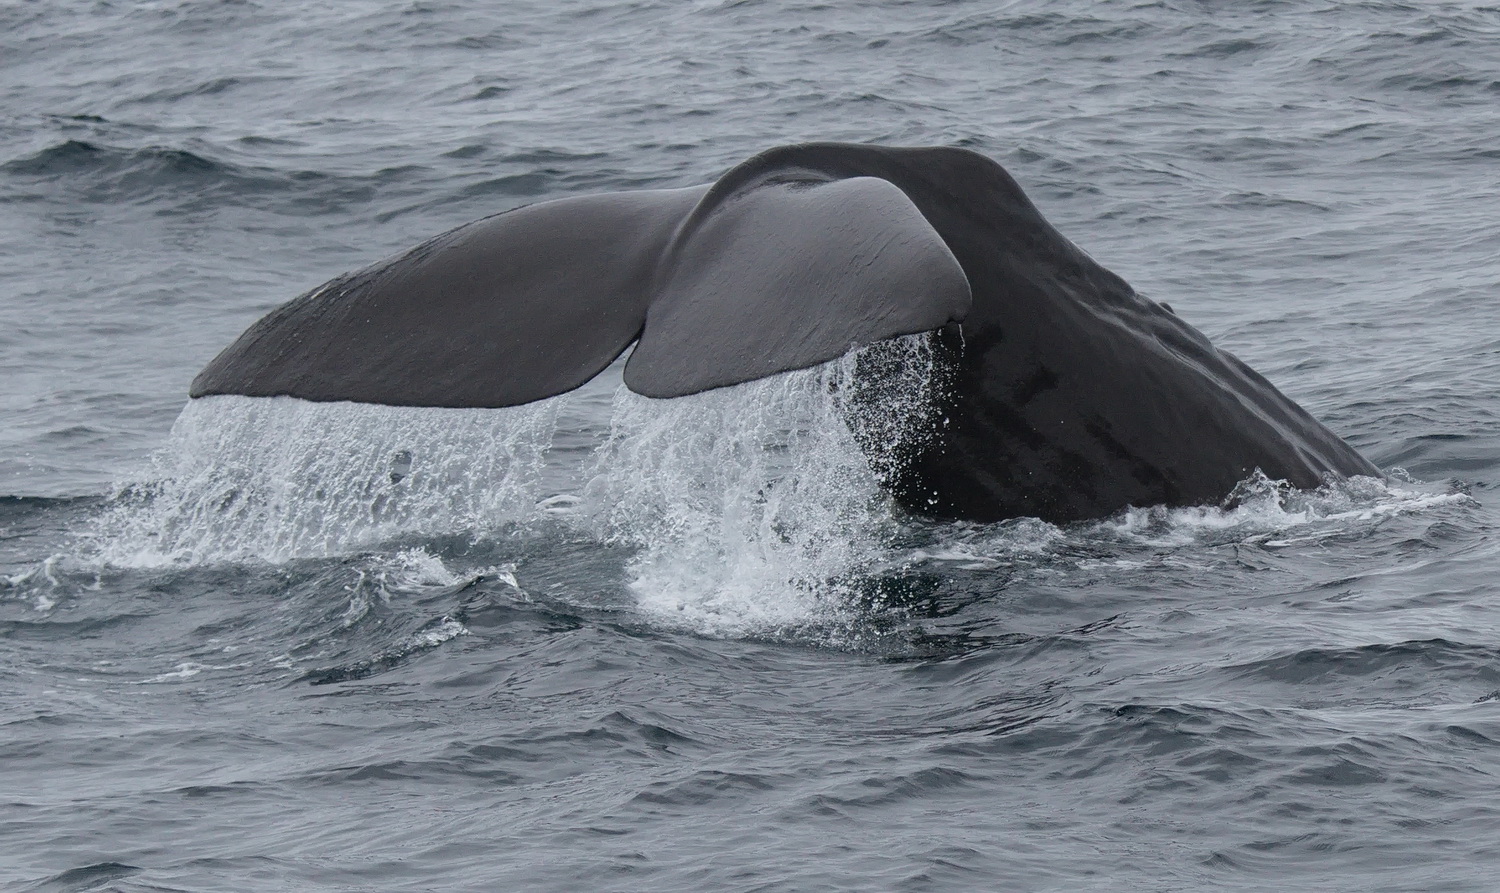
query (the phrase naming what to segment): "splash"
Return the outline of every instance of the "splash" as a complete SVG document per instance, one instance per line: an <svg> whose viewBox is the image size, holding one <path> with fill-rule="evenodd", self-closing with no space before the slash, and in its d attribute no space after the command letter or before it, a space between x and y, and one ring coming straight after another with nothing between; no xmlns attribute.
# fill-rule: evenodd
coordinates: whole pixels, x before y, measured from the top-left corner
<svg viewBox="0 0 1500 893"><path fill-rule="evenodd" d="M401 548L413 539L465 534L476 541L526 523L541 522L629 550L626 580L646 614L713 635L813 625L838 614L850 579L878 565L894 522L883 483L899 475L910 455L938 428L938 362L932 338L924 333L864 347L821 366L682 398L656 401L617 387L611 402L588 407L594 420L610 415L607 430L571 418L592 399L566 396L510 409L426 409L271 398L215 397L191 401L143 481L122 487L88 536L96 563L120 567L188 566L243 561L271 562ZM356 593L410 588L416 580L449 584L449 571L427 553L407 548ZM351 600L346 622L357 622L371 606L363 595ZM553 450L560 415L570 422Z"/></svg>
<svg viewBox="0 0 1500 893"><path fill-rule="evenodd" d="M1434 493L1406 482L1362 476L1345 479L1329 479L1313 490L1300 490L1283 480L1271 479L1259 470L1238 484L1220 506L1132 508L1102 522L1085 526L1079 533L1140 545L1166 547L1215 544L1229 542L1260 542L1275 546L1291 542L1290 538L1310 542L1331 535L1342 535L1386 518L1451 505L1473 504L1470 495L1448 489Z"/></svg>
<svg viewBox="0 0 1500 893"><path fill-rule="evenodd" d="M375 600L388 604L394 595L418 593L458 585L466 580L449 570L440 558L421 548L402 549L391 556L373 556L370 567L356 567L357 579L345 588L351 593L347 607L341 619L341 625L346 628L354 626L368 615Z"/></svg>
<svg viewBox="0 0 1500 893"><path fill-rule="evenodd" d="M1329 479L1316 489L1302 490L1258 471L1239 483L1221 505L1171 508L1163 506L1128 508L1106 519L1060 527L1035 519L1016 519L992 525L945 524L936 543L916 548L907 554L909 563L939 565L968 571L1027 566L1068 567L1118 559L1121 555L1190 549L1240 543L1274 548L1311 544L1370 533L1387 519L1449 507L1476 504L1466 493L1447 487L1439 489L1398 478L1386 480L1362 476L1339 480Z"/></svg>
<svg viewBox="0 0 1500 893"><path fill-rule="evenodd" d="M58 593L64 587L58 576L60 563L66 561L66 555L54 554L26 569L14 574L0 574L0 587L30 600L34 609L39 612L46 613L56 606Z"/></svg>
<svg viewBox="0 0 1500 893"><path fill-rule="evenodd" d="M882 559L893 520L882 481L895 474L936 423L936 363L930 337L919 334L853 351L834 363L672 400L652 400L621 389L615 394L610 436L597 453L585 501L596 508L596 531L604 540L639 548L629 570L641 609L663 621L704 633L734 635L839 621L849 580Z"/></svg>
<svg viewBox="0 0 1500 893"><path fill-rule="evenodd" d="M144 482L124 487L90 533L97 564L129 567L288 560L373 550L385 560L361 572L342 621L353 625L391 595L456 585L465 578L410 541L463 534L476 541L540 522L596 543L621 546L622 580L650 621L710 635L825 635L855 625L870 579L923 564L978 571L1071 565L1118 553L1245 542L1273 547L1346 535L1392 516L1470 500L1462 493L1434 493L1397 481L1355 478L1303 492L1259 474L1245 480L1221 507L1130 509L1102 521L1059 528L1031 518L991 525L906 523L892 509L888 486L941 425L942 366L933 337L920 334L863 348L820 366L677 399L653 400L618 387L609 403L571 395L507 410L431 409L312 403L284 398L215 397L190 402ZM38 608L51 607L56 584L51 565L4 582L9 590L37 590ZM487 570L515 579L511 564ZM568 422L553 448L560 416Z"/></svg>
<svg viewBox="0 0 1500 893"><path fill-rule="evenodd" d="M390 595L458 584L461 577L411 541L459 534L474 540L510 535L516 524L545 523L595 542L622 547L622 580L650 621L710 635L826 635L856 625L869 580L899 568L932 565L974 570L1065 565L1118 551L1255 543L1270 547L1345 535L1388 517L1470 500L1464 493L1434 493L1409 485L1360 477L1303 492L1259 474L1246 480L1221 507L1130 509L1103 521L1060 528L1028 518L997 525L909 525L893 511L887 487L941 424L941 365L933 339L922 334L866 347L820 366L681 398L656 401L617 387L612 400L573 420L553 451L558 419L587 402L566 396L506 410L405 408L273 398L213 397L190 402L143 482L123 487L89 533L93 566L158 567L337 556L372 550L384 557L352 591L343 622L353 624ZM50 565L5 582L7 590L32 592L43 611L55 601L56 575Z"/></svg>
<svg viewBox="0 0 1500 893"><path fill-rule="evenodd" d="M141 482L121 488L89 536L101 562L117 566L134 567L256 560L269 562L348 553L394 537L486 531L529 514L535 505L545 453L551 441L562 398L506 409L438 409L227 396L192 400L176 421L167 444Z"/></svg>

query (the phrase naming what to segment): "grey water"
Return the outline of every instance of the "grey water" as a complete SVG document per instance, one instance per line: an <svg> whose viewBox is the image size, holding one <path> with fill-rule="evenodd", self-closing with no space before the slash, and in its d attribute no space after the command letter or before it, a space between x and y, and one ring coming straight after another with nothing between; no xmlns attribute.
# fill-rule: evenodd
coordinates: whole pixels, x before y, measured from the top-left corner
<svg viewBox="0 0 1500 893"><path fill-rule="evenodd" d="M1495 890L1500 872L1500 7L1473 2L692 1L670 2L38 2L0 2L0 888L31 891L888 890ZM890 508L835 402L851 361L670 402L634 397L608 376L565 398L510 410L420 410L184 396L195 371L264 311L314 285L473 218L572 193L703 184L761 148L807 139L971 147L1005 164L1061 232L1259 370L1388 472L1302 494L1252 478L1226 506L1138 510L1064 529L1025 518L992 526L922 522Z"/></svg>

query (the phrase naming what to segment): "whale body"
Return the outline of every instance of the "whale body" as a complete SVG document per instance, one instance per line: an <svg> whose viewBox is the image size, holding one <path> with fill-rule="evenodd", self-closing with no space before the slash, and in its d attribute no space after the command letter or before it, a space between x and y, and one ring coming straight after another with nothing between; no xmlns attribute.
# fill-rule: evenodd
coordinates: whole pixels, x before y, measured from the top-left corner
<svg viewBox="0 0 1500 893"><path fill-rule="evenodd" d="M940 426L885 484L903 507L925 515L985 522L1027 516L1060 523L1105 516L1128 506L1216 503L1255 470L1305 489L1332 477L1379 474L1367 460L1258 374L1158 303L1143 297L1051 227L1000 164L970 150L813 143L776 148L754 156L706 186L573 197L531 205L458 227L397 256L337 278L274 310L248 329L194 378L191 397L230 394L441 407L506 407L556 396L588 382L634 345L623 372L627 387L651 398L677 397L827 362L857 346L930 331L942 374Z"/></svg>

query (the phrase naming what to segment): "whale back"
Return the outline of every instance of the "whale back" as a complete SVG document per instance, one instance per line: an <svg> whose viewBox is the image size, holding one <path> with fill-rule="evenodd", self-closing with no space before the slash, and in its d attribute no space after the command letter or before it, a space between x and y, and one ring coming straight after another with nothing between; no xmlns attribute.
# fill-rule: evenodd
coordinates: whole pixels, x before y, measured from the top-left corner
<svg viewBox="0 0 1500 893"><path fill-rule="evenodd" d="M1319 485L1325 475L1379 474L1367 460L1259 374L1159 303L1142 296L1052 227L1003 167L979 153L956 148L904 148L816 143L772 149L746 164L817 171L827 177L879 177L900 189L942 237L971 283L973 302L957 333L944 332L950 367L945 410L949 423L892 487L902 503L925 514L987 521L1026 515L1061 522L1093 518L1130 505L1215 503L1256 470L1303 488Z"/></svg>

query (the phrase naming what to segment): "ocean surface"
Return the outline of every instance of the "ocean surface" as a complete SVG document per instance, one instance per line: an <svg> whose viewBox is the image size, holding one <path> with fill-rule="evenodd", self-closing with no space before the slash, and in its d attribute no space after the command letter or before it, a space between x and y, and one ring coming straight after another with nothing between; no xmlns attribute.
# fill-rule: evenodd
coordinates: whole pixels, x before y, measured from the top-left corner
<svg viewBox="0 0 1500 893"><path fill-rule="evenodd" d="M1500 866L1500 5L1464 2L893 2L596 2L106 2L0 2L0 889L23 891L799 891L1058 890L1494 891ZM762 148L808 139L971 147L1005 164L1062 233L1263 373L1389 474L1302 492L1252 478L1230 508L1140 509L1081 525L925 523L890 508L831 397L851 361L670 402L634 397L610 374L567 397L507 410L404 409L185 395L194 373L263 312L325 280L480 216L576 193L703 184Z"/></svg>

